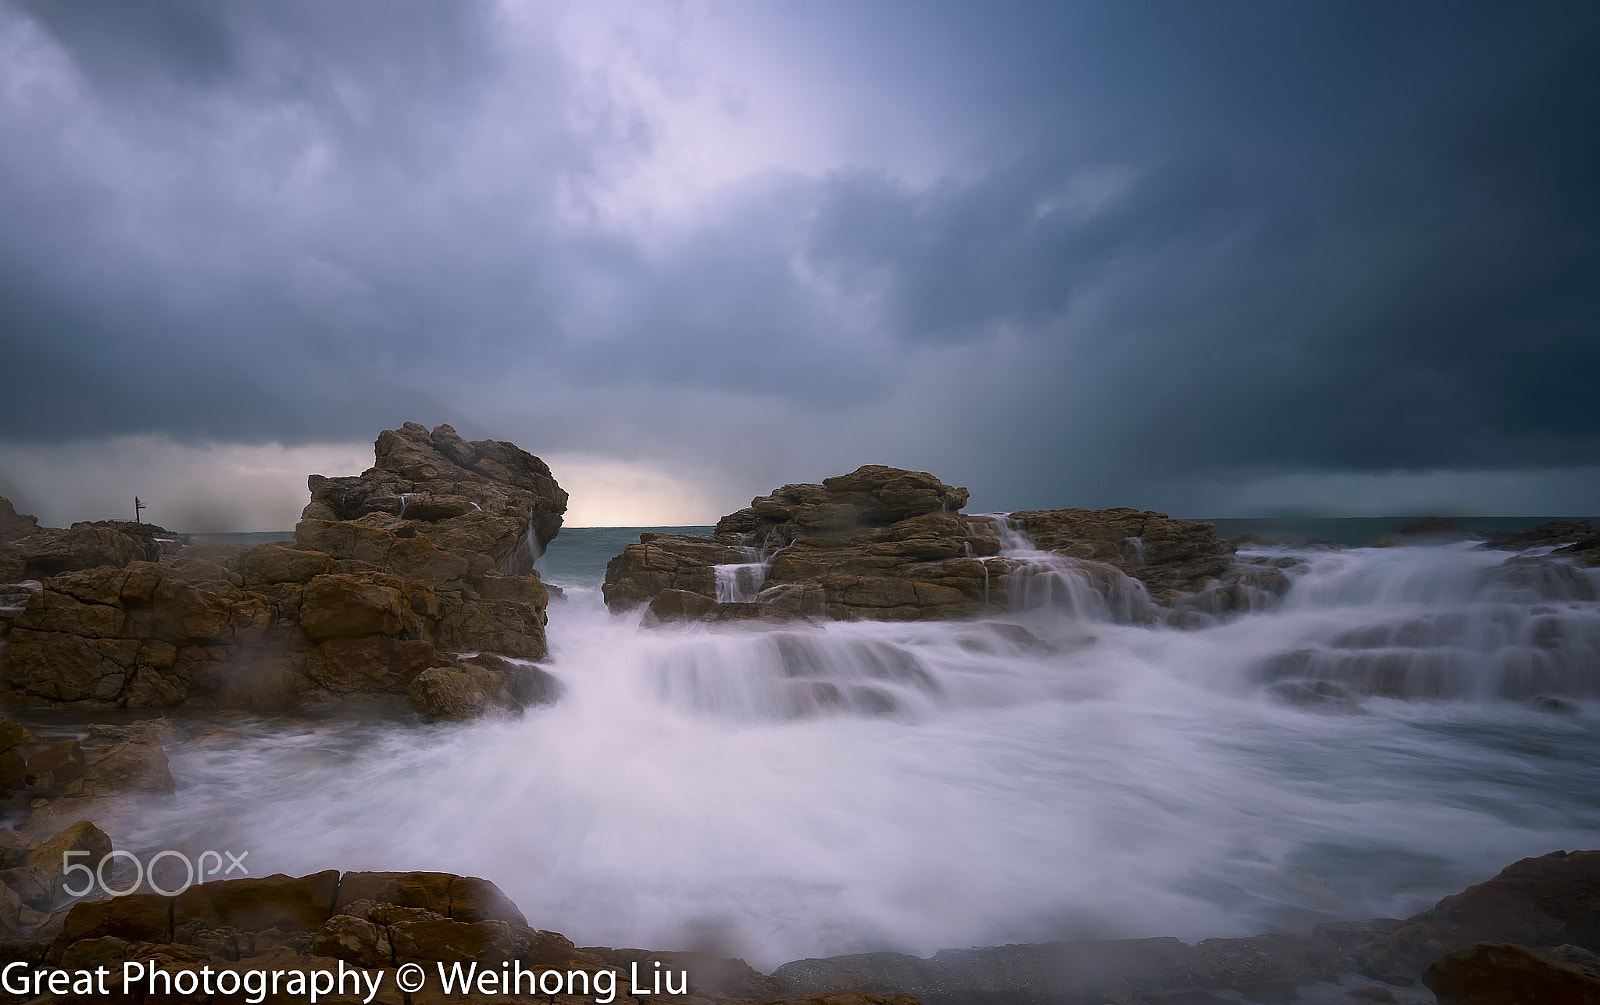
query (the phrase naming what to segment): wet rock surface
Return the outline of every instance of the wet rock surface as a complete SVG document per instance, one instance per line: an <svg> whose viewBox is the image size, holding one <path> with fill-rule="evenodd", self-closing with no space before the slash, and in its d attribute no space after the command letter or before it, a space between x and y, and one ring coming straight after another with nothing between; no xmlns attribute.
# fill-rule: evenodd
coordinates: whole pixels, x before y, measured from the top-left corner
<svg viewBox="0 0 1600 1005"><path fill-rule="evenodd" d="M49 915L25 904L20 876L0 875L0 958L50 966L78 966L156 958L175 966L335 968L342 964L382 973L392 991L394 969L404 963L477 965L498 970L505 965L617 974L618 1001L651 1000L629 988L632 971L653 974L658 964L688 989L674 1001L805 1001L823 1005L994 1005L1080 1005L1228 1001L1292 1001L1300 992L1321 994L1307 1001L1424 1002L1430 987L1441 1003L1589 1003L1600 986L1600 958L1592 950L1594 914L1589 895L1599 851L1530 858L1410 919L1318 925L1309 935L1277 934L1186 943L1170 938L1062 942L942 951L928 958L892 953L870 953L788 962L766 976L740 960L707 954L576 945L558 931L537 927L489 880L437 872L327 872L298 877L279 875L204 883L172 896L141 894L58 907ZM35 851L55 853L57 845L108 850L104 835L85 821ZM508 995L502 989L495 1001L549 1001L548 994ZM449 1000L435 987L411 1000ZM1504 939L1478 939L1490 930Z"/></svg>
<svg viewBox="0 0 1600 1005"><path fill-rule="evenodd" d="M1208 621L1212 614L1262 605L1287 589L1288 580L1278 568L1235 568L1232 545L1216 536L1211 525L1133 509L1028 511L1004 518L961 515L969 493L929 474L881 466L869 466L816 484L788 484L721 519L711 535L645 534L609 564L603 592L614 611L648 604L652 622L772 620L762 607L797 617L899 621L972 617L1024 604L1045 577L1029 577L1040 561L1001 555L1004 540L1024 534L1031 538L1058 579L1069 578L1084 591L1082 602L1103 607L1124 620Z"/></svg>
<svg viewBox="0 0 1600 1005"><path fill-rule="evenodd" d="M354 478L310 477L311 498L291 544L185 549L176 537L148 524L80 524L65 532L41 528L5 504L0 521L16 537L4 544L10 573L38 573L41 579L0 622L7 643L0 657L0 687L11 704L149 708L177 706L277 710L356 698L414 701L412 682L426 671L457 672L457 653L491 653L528 660L544 657L547 592L531 565L559 529L567 498L541 460L507 442L462 440L447 424L431 430L409 423L377 437L374 467ZM472 669L484 709L520 709L525 673L498 667ZM425 699L416 710L435 711Z"/></svg>

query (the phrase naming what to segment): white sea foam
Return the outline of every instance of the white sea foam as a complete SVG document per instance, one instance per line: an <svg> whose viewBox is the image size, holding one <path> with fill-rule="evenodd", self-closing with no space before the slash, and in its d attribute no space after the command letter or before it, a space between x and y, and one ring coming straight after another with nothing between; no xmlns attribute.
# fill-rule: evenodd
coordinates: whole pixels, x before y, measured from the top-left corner
<svg viewBox="0 0 1600 1005"><path fill-rule="evenodd" d="M768 966L792 959L884 948L926 954L941 948L1067 938L1166 935L1194 938L1307 927L1318 920L1407 915L1522 856L1598 844L1600 647L1594 573L1549 570L1463 547L1310 552L1282 606L1191 633L1118 622L1114 605L1063 586L1022 610L970 623L638 628L638 617L606 614L592 586L572 585L551 612L552 669L567 685L562 702L517 720L422 728L254 725L241 742L173 748L173 769L185 785L171 809L146 817L136 840L149 846L250 848L252 870L435 869L485 876L500 884L538 927L563 931L580 944L715 949ZM1360 660L1382 655L1396 699L1362 698L1357 714L1328 714L1276 701L1263 677L1297 671L1360 684ZM1575 715L1535 711L1524 699L1536 693L1570 698Z"/></svg>

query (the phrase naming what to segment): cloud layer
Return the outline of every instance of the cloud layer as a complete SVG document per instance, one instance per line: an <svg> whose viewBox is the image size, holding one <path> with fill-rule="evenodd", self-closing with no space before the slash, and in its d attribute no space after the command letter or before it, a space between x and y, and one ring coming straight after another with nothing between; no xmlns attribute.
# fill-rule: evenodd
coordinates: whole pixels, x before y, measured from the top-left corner
<svg viewBox="0 0 1600 1005"><path fill-rule="evenodd" d="M1448 494L1496 485L1495 506L1595 511L1600 369L1600 14L1581 5L1277 5L581 4L81 2L0 3L0 347L9 379L0 403L0 440L18 452L144 436L191 450L360 442L408 418L516 441L537 453L582 458L596 484L632 485L646 516L650 497L728 506L784 480L811 480L870 461L921 467L973 486L978 507L1128 503L1176 509L1276 507L1284 484L1322 485L1328 508L1372 506L1370 486L1403 477ZM0 488L58 501L69 489L0 466ZM1520 471L1549 490L1503 493Z"/></svg>

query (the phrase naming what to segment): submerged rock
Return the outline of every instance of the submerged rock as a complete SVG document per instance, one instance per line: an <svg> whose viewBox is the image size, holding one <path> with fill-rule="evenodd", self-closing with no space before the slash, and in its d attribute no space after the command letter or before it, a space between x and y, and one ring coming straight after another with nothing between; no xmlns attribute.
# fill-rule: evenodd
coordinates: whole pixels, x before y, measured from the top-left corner
<svg viewBox="0 0 1600 1005"><path fill-rule="evenodd" d="M544 656L547 591L530 566L559 529L567 498L542 461L508 442L463 440L446 424L432 430L409 423L377 437L374 468L351 478L309 477L311 495L293 543L169 554L165 532L145 524L80 524L68 531L33 530L16 547L23 569L45 572L42 588L27 595L26 606L7 620L9 635L0 662L0 688L14 704L274 710L359 696L405 698L415 677L431 667L452 666L459 651L536 658ZM0 516L25 531L33 526L6 505Z"/></svg>

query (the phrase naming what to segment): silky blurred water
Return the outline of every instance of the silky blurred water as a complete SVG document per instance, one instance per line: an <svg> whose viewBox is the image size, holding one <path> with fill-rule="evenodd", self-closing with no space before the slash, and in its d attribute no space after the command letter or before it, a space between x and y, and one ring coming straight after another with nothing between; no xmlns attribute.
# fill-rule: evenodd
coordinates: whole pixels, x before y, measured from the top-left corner
<svg viewBox="0 0 1600 1005"><path fill-rule="evenodd" d="M550 607L551 670L567 685L562 702L515 720L434 726L247 719L228 724L241 738L168 747L182 788L170 805L142 813L132 838L142 847L249 848L252 872L425 868L478 875L499 883L538 927L562 931L580 944L704 949L742 955L764 968L795 958L884 949L926 954L941 948L1078 938L1175 935L1186 939L1304 929L1321 920L1408 915L1528 854L1600 845L1600 632L1593 571L1531 580L1500 553L1453 547L1258 552L1305 562L1282 606L1194 632L1114 623L1048 606L965 623L640 629L637 615L609 615L595 589L605 562L638 532L564 530L541 565L567 596ZM1398 697L1359 697L1319 709L1287 705L1273 695L1265 668L1296 658L1329 679L1357 681L1376 652ZM1557 714L1529 700L1560 696Z"/></svg>

